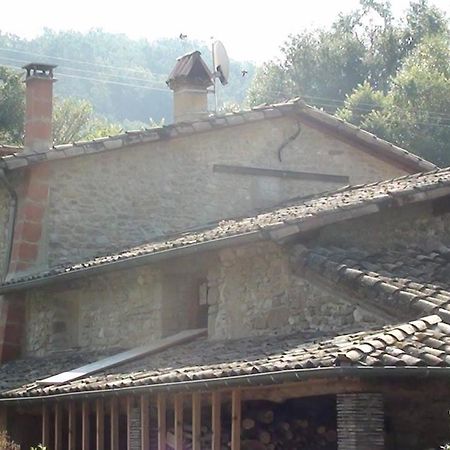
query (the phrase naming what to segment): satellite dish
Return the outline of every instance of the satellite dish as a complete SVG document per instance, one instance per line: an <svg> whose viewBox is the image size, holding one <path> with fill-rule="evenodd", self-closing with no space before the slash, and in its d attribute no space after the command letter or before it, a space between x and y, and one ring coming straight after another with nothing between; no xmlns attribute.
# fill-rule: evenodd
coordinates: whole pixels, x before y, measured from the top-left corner
<svg viewBox="0 0 450 450"><path fill-rule="evenodd" d="M229 73L229 59L225 47L221 41L215 41L213 44L213 57L214 71L214 75L218 77L222 85L226 85L228 83Z"/></svg>

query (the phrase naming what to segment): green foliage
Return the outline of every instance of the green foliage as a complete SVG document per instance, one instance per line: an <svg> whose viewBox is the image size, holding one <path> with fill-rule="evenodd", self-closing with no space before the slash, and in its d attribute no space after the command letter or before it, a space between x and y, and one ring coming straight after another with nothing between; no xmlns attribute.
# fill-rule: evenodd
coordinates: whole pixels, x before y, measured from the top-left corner
<svg viewBox="0 0 450 450"><path fill-rule="evenodd" d="M344 108L338 110L337 115L348 122L350 122L359 126L365 126L368 119L374 113L381 110L385 103L385 97L383 93L374 89L366 80L364 83L357 86L351 95L347 97L344 104Z"/></svg>
<svg viewBox="0 0 450 450"><path fill-rule="evenodd" d="M53 139L55 144L69 143L80 140L87 140L116 134L121 131L121 126L110 122L105 118L95 115L92 104L86 100L70 97L62 99L57 98L55 102L53 117Z"/></svg>
<svg viewBox="0 0 450 450"><path fill-rule="evenodd" d="M42 445L43 444L38 444L37 447L31 447L30 450L47 450L47 447Z"/></svg>
<svg viewBox="0 0 450 450"><path fill-rule="evenodd" d="M257 74L249 91L249 103L254 104L269 101L271 102L291 97L302 96L310 103L321 106L329 100L327 105L330 110L339 101L344 100L358 85L368 82L372 87L385 92L390 88L391 79L402 65L404 59L429 35L448 35L448 24L444 15L425 0L412 1L405 19L398 22L394 21L389 1L360 0L360 7L348 15L340 15L330 28L303 32L290 38L281 49L282 55L281 60L268 62Z"/></svg>
<svg viewBox="0 0 450 450"><path fill-rule="evenodd" d="M322 108L346 120L409 149L440 165L450 165L450 34L448 22L444 14L425 0L412 1L405 17L401 20L394 20L389 2L380 0L360 0L360 7L350 14L340 15L330 28L304 32L291 38L282 49L283 58L279 61L268 62L257 74L249 91L249 103L255 104L267 101L273 102L291 97L301 96L309 103Z"/></svg>
<svg viewBox="0 0 450 450"><path fill-rule="evenodd" d="M193 50L200 50L206 61L210 62L210 48L203 43L186 39L162 39L152 42L143 39L133 40L122 34L108 33L98 29L83 33L72 31L55 32L47 29L41 36L31 40L26 40L10 35L0 34L0 62L11 63L9 58L20 59L20 65L36 59L38 54L51 56L37 58L58 65L56 76L59 80L55 85L56 96L65 97L74 97L87 99L93 106L95 111L115 122L134 121L148 123L151 118L158 122L164 119L170 121L172 114L172 94L165 83L178 57ZM220 102L242 103L244 99L255 70L253 63L230 61L230 79L226 89L221 90ZM26 53L17 53L1 50L5 48L17 50ZM240 72L243 68L249 72L244 78Z"/></svg>
<svg viewBox="0 0 450 450"><path fill-rule="evenodd" d="M24 105L24 91L23 84L19 76L14 72L6 68L0 67L0 141L15 144L19 143L22 137L23 131Z"/></svg>
<svg viewBox="0 0 450 450"><path fill-rule="evenodd" d="M450 49L447 37L430 36L422 41L404 61L402 67L392 80L390 89L385 96L382 92L373 90L368 84L359 87L347 99L344 108L338 112L338 115L406 148L410 148L439 165L450 165L450 153L448 145L450 141Z"/></svg>

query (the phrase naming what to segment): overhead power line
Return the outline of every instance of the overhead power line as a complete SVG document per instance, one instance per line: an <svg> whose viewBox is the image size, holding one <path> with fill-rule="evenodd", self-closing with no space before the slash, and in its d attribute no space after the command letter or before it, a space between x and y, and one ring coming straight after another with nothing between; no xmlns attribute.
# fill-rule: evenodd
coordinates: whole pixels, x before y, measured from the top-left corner
<svg viewBox="0 0 450 450"><path fill-rule="evenodd" d="M167 93L171 93L170 89L159 88L148 86L129 83L98 78L86 77L78 75L74 75L61 72L58 72L58 76L69 78L80 79L94 82L124 86L134 88L163 92ZM20 69L16 66L9 64L1 64L6 67L12 68L20 72Z"/></svg>
<svg viewBox="0 0 450 450"><path fill-rule="evenodd" d="M19 50L2 47L0 47L0 51L4 51L8 52L24 54L38 57L47 58L60 61L72 62L78 64L94 66L105 68L138 73L142 73L142 71L138 69L129 68L125 67L119 67L111 65L104 64L85 61L68 58L53 56L31 51ZM151 74L165 76L165 74L159 73L155 73L150 70Z"/></svg>
<svg viewBox="0 0 450 450"><path fill-rule="evenodd" d="M111 78L118 78L121 80L133 82L137 81L142 82L147 84L152 83L151 87L160 88L164 88L165 85L163 83L159 84L155 84L153 80L143 78L131 77L126 75L113 73L102 72L85 69L80 69L74 68L67 66L60 66L60 69L66 69L70 71L74 71L78 72L103 76ZM3 60L15 63L21 68L28 61L15 58L11 58L0 55L0 60ZM58 74L62 73L59 69Z"/></svg>

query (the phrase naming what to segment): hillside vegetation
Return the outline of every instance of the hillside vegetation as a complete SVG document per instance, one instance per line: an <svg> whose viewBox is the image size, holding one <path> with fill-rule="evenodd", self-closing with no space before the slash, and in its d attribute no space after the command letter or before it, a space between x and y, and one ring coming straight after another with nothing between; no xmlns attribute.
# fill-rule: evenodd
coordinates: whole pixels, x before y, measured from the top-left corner
<svg viewBox="0 0 450 450"><path fill-rule="evenodd" d="M179 38L163 39L153 42L145 40L134 40L122 34L113 34L98 30L82 33L72 31L56 32L46 29L41 36L31 40L26 40L12 35L0 33L0 65L15 69L31 62L43 62L57 64L56 75L59 81L55 84L55 94L60 97L74 97L90 101L95 112L128 128L154 122L170 122L172 114L172 94L165 82L178 57L193 50L200 50L206 61L210 63L210 48L204 43ZM230 69L230 81L226 88L219 89L219 108L229 108L243 101L255 70L252 63L232 61ZM244 69L249 72L244 78L240 71Z"/></svg>

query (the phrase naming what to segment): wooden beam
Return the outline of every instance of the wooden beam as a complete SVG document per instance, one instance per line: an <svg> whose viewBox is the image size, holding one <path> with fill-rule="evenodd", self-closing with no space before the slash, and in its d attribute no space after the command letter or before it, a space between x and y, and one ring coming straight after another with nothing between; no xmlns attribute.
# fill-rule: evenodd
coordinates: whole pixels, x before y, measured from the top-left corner
<svg viewBox="0 0 450 450"><path fill-rule="evenodd" d="M111 450L119 450L119 414L118 399L114 397L111 399L110 408L110 420L111 442Z"/></svg>
<svg viewBox="0 0 450 450"><path fill-rule="evenodd" d="M126 351L77 368L70 371L61 373L36 382L39 384L46 385L62 384L81 378L93 373L106 369L149 354L160 352L170 347L191 341L201 336L207 335L207 329L193 329L182 331L176 334L161 339L155 342Z"/></svg>
<svg viewBox="0 0 450 450"><path fill-rule="evenodd" d="M201 395L198 393L193 393L192 398L192 450L201 450L200 433L201 435Z"/></svg>
<svg viewBox="0 0 450 450"><path fill-rule="evenodd" d="M150 446L149 431L150 427L149 412L149 399L148 395L144 394L140 397L141 420L141 450L149 450Z"/></svg>
<svg viewBox="0 0 450 450"><path fill-rule="evenodd" d="M61 450L62 448L62 409L61 404L57 403L55 404L54 417L54 433L55 437L54 440L54 450Z"/></svg>
<svg viewBox="0 0 450 450"><path fill-rule="evenodd" d="M103 399L97 399L96 402L96 450L104 450L104 403Z"/></svg>
<svg viewBox="0 0 450 450"><path fill-rule="evenodd" d="M299 397L308 397L320 395L332 395L340 393L363 392L367 392L375 388L372 380L363 380L352 377L345 377L338 379L329 379L325 378L319 379L312 379L298 382L272 386L249 387L242 391L242 400L266 400L276 402L282 402L290 398Z"/></svg>
<svg viewBox="0 0 450 450"><path fill-rule="evenodd" d="M221 450L221 396L220 392L213 392L211 400L212 414L212 450Z"/></svg>
<svg viewBox="0 0 450 450"><path fill-rule="evenodd" d="M174 412L175 434L175 450L183 450L183 396L180 394L176 394L174 400Z"/></svg>
<svg viewBox="0 0 450 450"><path fill-rule="evenodd" d="M82 450L89 450L90 437L90 433L89 410L89 404L87 401L83 401L82 406Z"/></svg>
<svg viewBox="0 0 450 450"><path fill-rule="evenodd" d="M166 425L166 411L167 407L166 403L166 399L163 394L159 394L157 399L158 419L158 450L166 450L166 432L167 434Z"/></svg>
<svg viewBox="0 0 450 450"><path fill-rule="evenodd" d="M77 450L76 443L76 405L73 401L69 403L68 416L68 450Z"/></svg>
<svg viewBox="0 0 450 450"><path fill-rule="evenodd" d="M45 402L42 407L42 444L45 448L50 446L50 414L49 407Z"/></svg>
<svg viewBox="0 0 450 450"><path fill-rule="evenodd" d="M231 450L240 450L241 430L241 394L240 390L232 390L232 421L231 428L232 426L231 435Z"/></svg>
<svg viewBox="0 0 450 450"><path fill-rule="evenodd" d="M244 175L272 177L314 181L337 183L349 183L349 177L345 175L328 174L320 173L296 171L273 169L244 166L217 164L213 165L213 172L220 173L224 173Z"/></svg>

